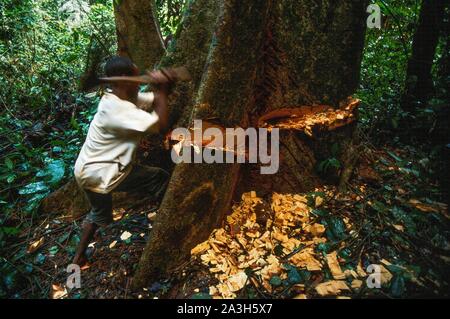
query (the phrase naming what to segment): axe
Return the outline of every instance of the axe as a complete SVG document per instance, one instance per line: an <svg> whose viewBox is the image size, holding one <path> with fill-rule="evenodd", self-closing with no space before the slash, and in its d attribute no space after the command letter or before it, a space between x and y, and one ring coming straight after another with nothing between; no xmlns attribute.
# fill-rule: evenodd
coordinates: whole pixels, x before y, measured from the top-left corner
<svg viewBox="0 0 450 319"><path fill-rule="evenodd" d="M150 76L146 74L136 76L124 76L102 77L98 78L94 75L81 80L81 91L88 91L99 85L104 84L122 82L130 82L142 84L155 84ZM172 78L176 82L185 81L189 81L192 79L190 74L186 67L175 67L177 68L165 69L161 69L160 71L169 78ZM170 76L166 73L170 69Z"/></svg>

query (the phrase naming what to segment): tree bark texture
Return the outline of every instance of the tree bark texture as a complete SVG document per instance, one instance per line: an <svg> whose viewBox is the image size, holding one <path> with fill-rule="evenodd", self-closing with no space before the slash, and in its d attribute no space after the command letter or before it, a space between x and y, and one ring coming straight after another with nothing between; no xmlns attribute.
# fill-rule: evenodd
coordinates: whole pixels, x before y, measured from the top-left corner
<svg viewBox="0 0 450 319"><path fill-rule="evenodd" d="M118 54L122 56L127 56L136 64L141 71L148 69L153 69L156 63L158 63L164 52L164 47L162 39L154 10L152 6L153 2L150 0L118 0L114 2L114 9L116 24L116 30L118 42Z"/></svg>

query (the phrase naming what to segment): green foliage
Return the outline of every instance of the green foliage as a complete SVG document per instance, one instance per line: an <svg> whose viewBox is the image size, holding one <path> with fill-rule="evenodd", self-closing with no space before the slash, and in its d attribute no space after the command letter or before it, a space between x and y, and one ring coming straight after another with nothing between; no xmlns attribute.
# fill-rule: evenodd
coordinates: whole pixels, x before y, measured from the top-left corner
<svg viewBox="0 0 450 319"><path fill-rule="evenodd" d="M155 2L156 4L158 20L159 20L160 24L161 31L163 36L166 37L171 34L175 35L182 18L182 14L184 9L187 2L186 0L156 0Z"/></svg>
<svg viewBox="0 0 450 319"><path fill-rule="evenodd" d="M342 219L340 217L332 216L331 216L324 219L323 219L321 223L326 227L326 237L332 242L336 242L342 240L347 236L346 232L346 228L344 223Z"/></svg>
<svg viewBox="0 0 450 319"><path fill-rule="evenodd" d="M33 215L41 200L50 192L54 190L72 175L73 165L98 102L96 94L87 96L78 92L78 81L88 64L87 57L93 41L104 48L104 54L111 54L115 52L115 28L112 7L112 0L100 0L88 2L84 0L63 1L47 0L5 0L0 3L0 196L0 249L4 248L7 243L20 233L21 229L27 226L29 220L21 217Z"/></svg>
<svg viewBox="0 0 450 319"><path fill-rule="evenodd" d="M406 68L411 49L412 40L417 22L420 8L416 0L394 0L389 2L381 1L374 1L380 6L383 16L381 29L367 29L366 42L361 71L361 83L357 96L362 100L361 115L361 122L363 126L371 130L381 128L396 129L400 120L408 115L400 109L400 102L406 76Z"/></svg>

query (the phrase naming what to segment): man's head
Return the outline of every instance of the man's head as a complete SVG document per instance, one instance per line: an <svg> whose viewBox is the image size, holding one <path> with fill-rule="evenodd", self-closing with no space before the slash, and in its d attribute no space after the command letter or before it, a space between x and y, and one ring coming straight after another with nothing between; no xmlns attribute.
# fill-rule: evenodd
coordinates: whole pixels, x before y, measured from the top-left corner
<svg viewBox="0 0 450 319"><path fill-rule="evenodd" d="M139 72L137 67L129 58L120 56L113 56L106 62L104 70L107 77L120 76L133 76L138 75Z"/></svg>
<svg viewBox="0 0 450 319"><path fill-rule="evenodd" d="M137 67L129 58L125 57L117 56L112 57L106 62L104 70L107 77L124 76L135 76L139 75L139 71ZM139 90L139 84L130 82L117 82L112 85L113 91L119 90L125 92L128 96L133 96L137 94Z"/></svg>

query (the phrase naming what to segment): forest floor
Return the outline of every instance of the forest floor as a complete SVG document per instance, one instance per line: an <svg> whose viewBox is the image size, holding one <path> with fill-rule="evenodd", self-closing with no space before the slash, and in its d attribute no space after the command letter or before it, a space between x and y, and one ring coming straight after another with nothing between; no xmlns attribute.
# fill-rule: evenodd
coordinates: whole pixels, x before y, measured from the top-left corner
<svg viewBox="0 0 450 319"><path fill-rule="evenodd" d="M450 222L446 204L441 203L443 196L431 170L429 157L409 146L400 148L367 146L359 166L348 186L348 192L339 194L333 186L327 186L306 194L271 194L259 197L258 190L243 194L241 202L236 202L221 229L216 229L207 241L193 249L191 259L168 279L152 283L149 287L133 292L130 287L132 276L151 229L158 203L149 203L136 208L114 208L114 218L116 222L101 231L99 236L89 249L91 264L81 271L81 288L69 290L66 286L67 275L66 268L70 262L79 239L80 221L71 221L65 216L45 215L21 236L21 241L11 245L8 260L16 259L28 266L29 273L22 274L11 297L28 298L220 298L361 298L449 297L450 246L448 240ZM371 263L380 271L381 288L370 288ZM25 249L26 253L16 258Z"/></svg>

